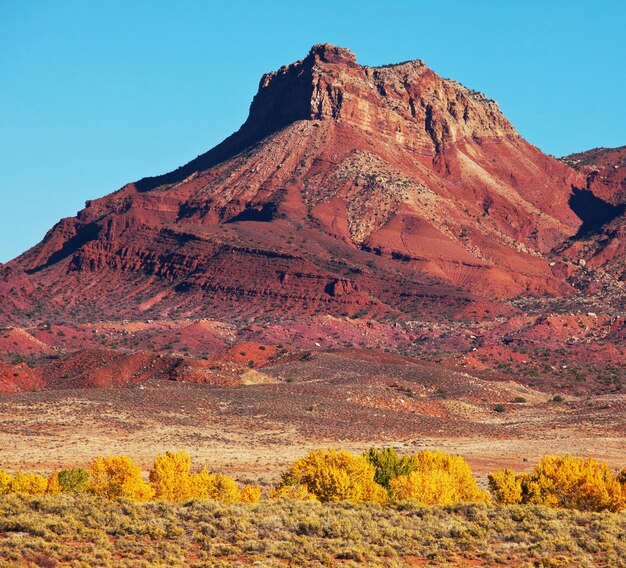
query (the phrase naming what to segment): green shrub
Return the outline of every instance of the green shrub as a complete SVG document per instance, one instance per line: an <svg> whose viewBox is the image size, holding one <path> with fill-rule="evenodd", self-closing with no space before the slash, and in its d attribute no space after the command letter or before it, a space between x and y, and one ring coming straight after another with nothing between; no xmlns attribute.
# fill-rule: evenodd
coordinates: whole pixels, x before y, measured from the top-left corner
<svg viewBox="0 0 626 568"><path fill-rule="evenodd" d="M69 493L75 493L87 491L89 484L89 472L83 468L76 468L66 469L68 468L58 471L57 478L62 491Z"/></svg>
<svg viewBox="0 0 626 568"><path fill-rule="evenodd" d="M407 475L413 471L416 466L409 456L400 457L394 449L389 447L380 449L371 448L363 455L375 469L375 481L389 491L391 479L403 475Z"/></svg>

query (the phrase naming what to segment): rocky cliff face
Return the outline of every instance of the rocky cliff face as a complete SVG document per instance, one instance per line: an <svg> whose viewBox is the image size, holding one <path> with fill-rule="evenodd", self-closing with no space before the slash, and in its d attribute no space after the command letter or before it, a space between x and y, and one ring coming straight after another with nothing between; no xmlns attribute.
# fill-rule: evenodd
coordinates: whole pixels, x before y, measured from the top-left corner
<svg viewBox="0 0 626 568"><path fill-rule="evenodd" d="M564 250L564 255L581 260L585 265L598 270L622 283L626 282L626 146L618 148L599 148L564 157L562 160L585 176L586 183L584 188L575 192L571 205L585 220L575 240Z"/></svg>
<svg viewBox="0 0 626 568"><path fill-rule="evenodd" d="M586 188L597 196L614 205L626 204L626 145L618 148L598 148L574 154L562 158L563 162L577 170L586 177Z"/></svg>
<svg viewBox="0 0 626 568"><path fill-rule="evenodd" d="M578 267L572 258L560 258L554 251L579 232L584 222L572 207L573 187L586 188L588 175L546 155L522 139L490 98L440 77L419 60L381 67L360 66L350 50L318 44L301 60L263 77L244 126L221 144L173 172L126 185L113 194L88 203L76 217L60 221L39 244L0 270L1 316L5 322L25 317L43 318L58 315L75 318L187 315L235 318L270 317L304 313L365 314L375 317L427 315L453 317L494 307L492 300L526 294L568 295L574 292L567 280Z"/></svg>

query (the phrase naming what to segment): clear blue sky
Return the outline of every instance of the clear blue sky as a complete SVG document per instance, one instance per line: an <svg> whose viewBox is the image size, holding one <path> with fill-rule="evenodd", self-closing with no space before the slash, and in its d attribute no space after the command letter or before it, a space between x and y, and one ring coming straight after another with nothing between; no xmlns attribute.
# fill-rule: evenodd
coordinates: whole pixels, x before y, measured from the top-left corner
<svg viewBox="0 0 626 568"><path fill-rule="evenodd" d="M28 0L0 0L0 262L6 261L38 242L59 218L74 215L88 199L99 197L139 178L169 171L210 148L239 127L244 120L261 74L303 57L313 43L329 42L352 49L361 63L375 65L419 58L441 75L455 79L496 99L523 136L549 154L560 155L599 146L626 145L626 3L622 1L418 1L288 1Z"/></svg>

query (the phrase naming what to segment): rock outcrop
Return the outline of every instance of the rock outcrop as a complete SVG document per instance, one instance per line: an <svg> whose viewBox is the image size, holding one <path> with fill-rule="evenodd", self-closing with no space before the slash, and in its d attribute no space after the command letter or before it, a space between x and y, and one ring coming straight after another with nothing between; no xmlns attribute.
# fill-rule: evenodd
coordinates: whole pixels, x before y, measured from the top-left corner
<svg viewBox="0 0 626 568"><path fill-rule="evenodd" d="M626 146L616 148L598 148L564 157L563 161L582 173L586 179L585 187L575 191L571 205L583 220L583 224L576 237L564 251L564 255L583 262L589 268L599 269L622 284L626 282Z"/></svg>

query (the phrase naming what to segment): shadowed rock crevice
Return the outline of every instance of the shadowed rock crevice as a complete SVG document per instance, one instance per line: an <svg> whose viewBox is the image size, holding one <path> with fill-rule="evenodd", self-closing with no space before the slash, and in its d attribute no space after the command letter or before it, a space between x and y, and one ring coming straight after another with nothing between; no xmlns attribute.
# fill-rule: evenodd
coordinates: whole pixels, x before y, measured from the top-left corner
<svg viewBox="0 0 626 568"><path fill-rule="evenodd" d="M271 222L275 216L277 208L274 202L253 207L248 207L232 218L225 222L228 223L234 223L242 221Z"/></svg>
<svg viewBox="0 0 626 568"><path fill-rule="evenodd" d="M572 194L569 200L569 205L572 210L583 222L574 238L581 238L597 232L605 225L623 213L626 209L624 205L615 206L594 195L590 190L575 188L574 186Z"/></svg>
<svg viewBox="0 0 626 568"><path fill-rule="evenodd" d="M91 223L80 227L76 235L65 241L61 249L51 255L45 263L32 269L24 271L28 274L36 273L74 254L83 246L89 242L97 240L100 234L100 226L96 223Z"/></svg>

